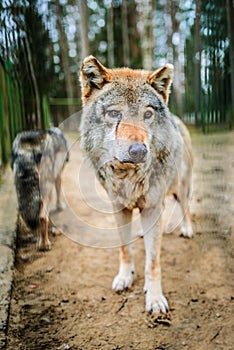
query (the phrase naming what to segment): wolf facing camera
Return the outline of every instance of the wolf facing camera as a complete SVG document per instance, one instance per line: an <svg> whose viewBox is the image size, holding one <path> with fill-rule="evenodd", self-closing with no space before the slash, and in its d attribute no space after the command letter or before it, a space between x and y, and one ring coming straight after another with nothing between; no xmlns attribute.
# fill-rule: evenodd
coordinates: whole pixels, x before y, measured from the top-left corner
<svg viewBox="0 0 234 350"><path fill-rule="evenodd" d="M170 113L167 106L173 74L173 66L169 63L155 71L135 70L127 68L111 69L105 68L93 55L84 59L81 69L81 81L83 105L83 110L80 130L81 134L81 147L87 155L96 171L97 177L106 190L113 204L117 224L121 240L119 272L113 281L112 288L117 292L130 288L133 282L134 270L134 257L131 242L131 223L133 209L138 208L140 213L146 253L145 264L145 282L144 286L146 311L157 313L168 311L168 303L162 289L161 278L160 254L163 228L162 219L165 197L171 194L180 205L183 213L183 221L181 227L181 235L189 238L193 236L193 232L189 208L189 202L191 190L192 166L192 147L188 130L179 118Z"/></svg>

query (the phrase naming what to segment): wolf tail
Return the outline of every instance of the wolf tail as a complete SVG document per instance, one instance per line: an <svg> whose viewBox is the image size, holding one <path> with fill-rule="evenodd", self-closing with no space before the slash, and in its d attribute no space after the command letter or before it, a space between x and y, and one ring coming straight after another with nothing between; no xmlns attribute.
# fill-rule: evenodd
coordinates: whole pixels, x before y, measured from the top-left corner
<svg viewBox="0 0 234 350"><path fill-rule="evenodd" d="M39 179L39 175L35 163L35 159L28 159L27 154L18 155L14 162L12 162L12 166L14 171L15 179L15 185L17 194L18 202L18 209L20 214L27 225L31 229L36 229L39 225L39 221L41 208L42 204L40 192Z"/></svg>

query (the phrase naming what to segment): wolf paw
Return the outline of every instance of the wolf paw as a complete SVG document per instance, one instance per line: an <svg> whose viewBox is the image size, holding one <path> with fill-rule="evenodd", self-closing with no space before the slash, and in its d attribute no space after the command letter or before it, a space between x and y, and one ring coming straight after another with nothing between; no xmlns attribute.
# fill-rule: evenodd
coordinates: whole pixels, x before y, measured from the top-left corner
<svg viewBox="0 0 234 350"><path fill-rule="evenodd" d="M162 293L158 294L156 294L149 291L151 290L146 290L145 293L146 293L146 297L145 301L146 303L145 310L148 312L153 313L158 313L162 312L163 313L167 313L169 309L167 300Z"/></svg>
<svg viewBox="0 0 234 350"><path fill-rule="evenodd" d="M51 248L51 243L48 239L46 242L44 242L39 238L36 245L37 250L42 251L49 251Z"/></svg>
<svg viewBox="0 0 234 350"><path fill-rule="evenodd" d="M63 203L57 203L56 210L56 211L60 212L58 211L64 211L62 210L66 209L66 203L62 202Z"/></svg>
<svg viewBox="0 0 234 350"><path fill-rule="evenodd" d="M118 292L125 290L131 287L133 282L133 273L135 272L130 272L130 274L123 274L119 273L114 279L112 285L112 289Z"/></svg>
<svg viewBox="0 0 234 350"><path fill-rule="evenodd" d="M190 238L194 237L193 236L193 230L191 225L185 225L181 227L181 229L180 236Z"/></svg>

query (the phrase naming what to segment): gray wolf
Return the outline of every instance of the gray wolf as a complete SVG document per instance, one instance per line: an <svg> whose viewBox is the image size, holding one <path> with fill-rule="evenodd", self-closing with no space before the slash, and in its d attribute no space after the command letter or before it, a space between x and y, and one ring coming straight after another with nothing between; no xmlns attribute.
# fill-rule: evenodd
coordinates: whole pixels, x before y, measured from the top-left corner
<svg viewBox="0 0 234 350"><path fill-rule="evenodd" d="M80 77L82 90L83 110L80 130L81 134L81 147L91 161L96 170L97 177L103 185L112 201L121 240L119 272L113 281L112 288L118 292L131 287L133 282L134 266L133 250L131 244L131 222L133 209L138 208L140 212L146 253L145 270L145 282L144 286L145 294L146 311L157 313L161 312L166 313L168 309L168 303L162 291L161 278L160 252L163 229L162 224L162 214L166 195L173 195L180 204L184 215L181 230L181 235L192 238L193 232L188 204L191 187L192 165L192 151L191 142L188 131L180 119L170 113L167 106L173 75L173 65L167 64L155 71L135 70L127 68L111 69L106 68L92 55L83 60Z"/></svg>
<svg viewBox="0 0 234 350"><path fill-rule="evenodd" d="M61 175L65 162L69 160L69 156L67 142L61 130L57 128L52 128L47 130L25 131L18 134L13 142L11 154L11 167L13 171L18 203L18 220L22 219L28 228L37 232L37 250L49 250L51 247L51 243L48 237L48 231L49 219L48 214L53 192L53 187L55 186L57 197L57 209L62 209L62 204L60 199L61 183Z"/></svg>

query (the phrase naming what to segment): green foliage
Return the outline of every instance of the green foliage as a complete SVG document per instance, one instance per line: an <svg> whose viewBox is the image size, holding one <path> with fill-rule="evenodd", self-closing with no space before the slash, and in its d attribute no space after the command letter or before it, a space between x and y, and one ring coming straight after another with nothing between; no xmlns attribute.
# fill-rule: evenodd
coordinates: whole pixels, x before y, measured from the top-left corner
<svg viewBox="0 0 234 350"><path fill-rule="evenodd" d="M41 96L44 94L49 95L54 93L56 96L56 80L58 80L58 76L54 72L53 61L53 57L50 53L50 49L51 41L49 35L48 30L46 30L42 20L42 16L37 11L36 3L31 2L31 5L26 7L24 10L24 29L28 38L31 52L32 54L32 59L38 86L39 91ZM22 47L18 54L19 58L17 68L20 72L24 68L25 70L21 73L27 76L27 58L25 55L24 47ZM24 88L25 94L29 97L31 93L30 84L28 84L28 81L25 81ZM26 63L22 67L22 62Z"/></svg>
<svg viewBox="0 0 234 350"><path fill-rule="evenodd" d="M13 66L10 61L5 61L5 65L3 62L0 62L0 166L7 163L10 156L11 145L17 133L22 130L25 126L25 118L23 105L22 92L22 86L18 82L15 77L14 73Z"/></svg>
<svg viewBox="0 0 234 350"><path fill-rule="evenodd" d="M210 124L225 125L230 125L230 109L232 109L233 103L231 95L231 78L230 55L230 40L227 25L227 10L225 6L226 1L221 0L214 2L215 1L201 2L200 14L201 12L199 34L201 42L200 53L200 85L196 89L194 81L196 58L199 57L199 53L196 49L195 22L191 29L191 36L186 39L186 50L185 54L186 60L185 70L186 74L185 99L185 111L192 119L194 116L195 106L199 97L200 101L200 111L197 122L202 124L203 130L208 130Z"/></svg>
<svg viewBox="0 0 234 350"><path fill-rule="evenodd" d="M233 122L233 114L232 85L233 69L230 65L230 55L233 55L230 45L231 40L227 20L227 1L223 0L214 1L188 0L178 1L153 0L148 2L149 12L152 16L152 23L148 23L153 35L146 40L153 40L153 60L152 69L156 68L168 62L175 64L175 76L170 105L173 112L182 112L185 120L202 124L205 130L212 123L227 124L231 126ZM2 31L0 38L0 57L4 60L12 61L15 78L22 86L24 98L24 112L27 117L27 127L31 128L46 125L44 95L49 102L51 98L62 98L67 97L80 98L80 92L78 79L80 66L82 61L80 46L81 40L81 19L78 8L78 2L73 0L3 0L1 5L0 20ZM129 45L130 67L135 68L142 68L143 60L145 54L142 35L145 22L142 10L144 2L137 0L87 0L87 11L88 34L85 39L89 41L90 53L98 57L105 65L109 65L110 46L113 46L113 65L116 67L125 65L124 58L124 46L125 40ZM58 19L60 19L65 37L65 41L69 68L64 68L61 46L62 42L59 34ZM36 102L35 81L38 89L42 119L40 122ZM195 15L200 2L200 14L199 31L195 24ZM68 81L72 84L74 92L69 96L67 87ZM125 3L127 17L123 19L123 7ZM27 38L32 62L30 69L30 57L26 43ZM61 115L65 113L62 106L58 106ZM230 5L233 13L233 2L229 0ZM196 70L199 63L199 77ZM113 38L113 42L108 42L109 38ZM35 76L33 81L32 67ZM123 32L127 25L128 31ZM198 50L200 40L202 45Z"/></svg>

